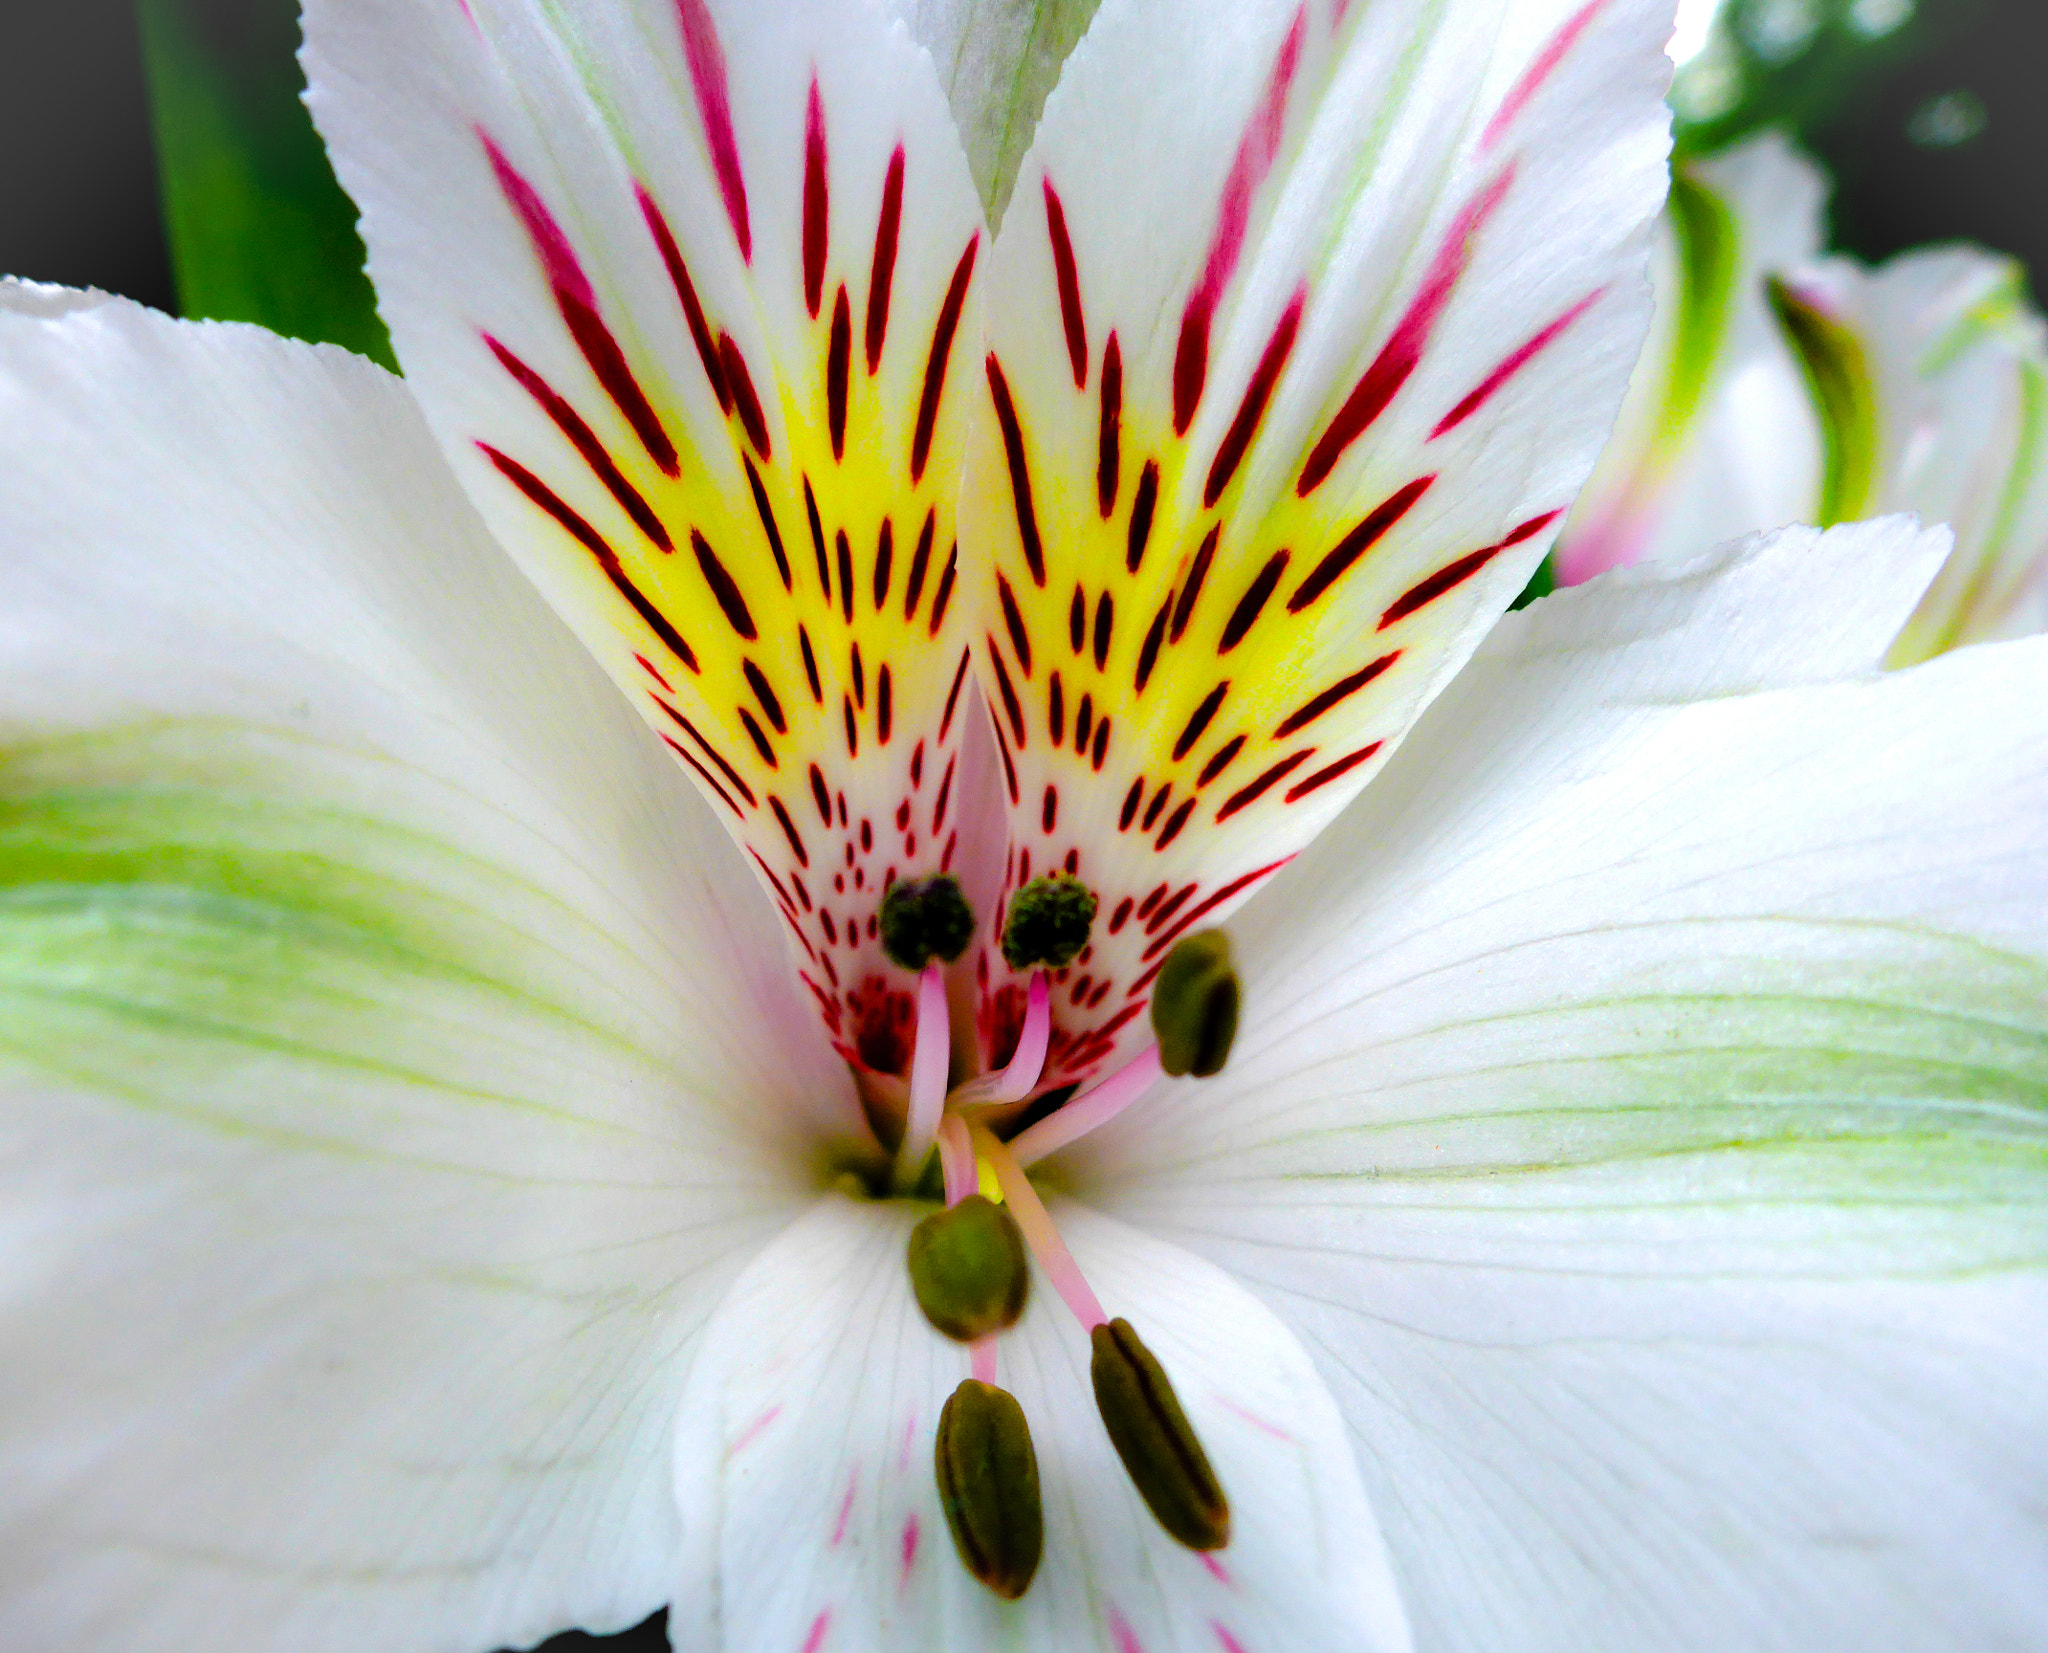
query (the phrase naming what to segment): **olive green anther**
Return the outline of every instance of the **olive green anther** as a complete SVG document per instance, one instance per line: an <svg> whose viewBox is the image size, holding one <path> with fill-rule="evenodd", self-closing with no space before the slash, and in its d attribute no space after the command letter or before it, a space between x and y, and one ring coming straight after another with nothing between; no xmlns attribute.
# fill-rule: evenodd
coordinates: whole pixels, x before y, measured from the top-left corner
<svg viewBox="0 0 2048 1653"><path fill-rule="evenodd" d="M935 956L948 964L961 957L974 932L974 915L956 878L949 874L941 874L928 879L895 881L883 896L878 915L879 938L889 959L907 970L921 970Z"/></svg>
<svg viewBox="0 0 2048 1653"><path fill-rule="evenodd" d="M1064 873L1036 878L1019 890L1009 903L1002 939L1003 956L1013 969L1023 970L1038 966L1056 969L1068 965L1087 943L1098 906L1096 894L1077 879Z"/></svg>
<svg viewBox="0 0 2048 1653"><path fill-rule="evenodd" d="M941 1412L935 1442L935 1471L941 1503L958 1553L967 1571L996 1595L1011 1602L1022 1597L1035 1574L1043 1549L1043 1517L1035 1452L1022 1408L1009 1392L971 1378L961 1382Z"/></svg>
<svg viewBox="0 0 2048 1653"><path fill-rule="evenodd" d="M1110 1439L1142 1498L1165 1530L1182 1544L1199 1551L1217 1550L1229 1543L1230 1517L1227 1500L1161 1366L1125 1320L1115 1319L1093 1330L1091 1373L1098 1406Z"/></svg>
<svg viewBox="0 0 2048 1653"><path fill-rule="evenodd" d="M924 1218L913 1229L908 1242L908 1263L915 1296L928 1321L945 1335L965 1343L1010 1327L1021 1314L1028 1294L1029 1274L1026 1245L1019 1226L1007 1208L977 1193Z"/></svg>
<svg viewBox="0 0 2048 1653"><path fill-rule="evenodd" d="M1241 991L1227 935L1217 928L1186 937L1169 952L1156 979L1150 1011L1161 1066L1168 1075L1207 1078L1223 1070L1238 1023Z"/></svg>

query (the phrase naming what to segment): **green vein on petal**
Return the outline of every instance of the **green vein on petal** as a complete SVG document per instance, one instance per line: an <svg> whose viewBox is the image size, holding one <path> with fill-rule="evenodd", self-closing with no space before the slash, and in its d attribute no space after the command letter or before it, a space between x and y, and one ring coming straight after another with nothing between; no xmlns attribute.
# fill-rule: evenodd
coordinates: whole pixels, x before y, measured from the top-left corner
<svg viewBox="0 0 2048 1653"><path fill-rule="evenodd" d="M1815 522L1823 528L1869 515L1875 497L1879 451L1879 421L1874 381L1862 344L1848 327L1796 292L1788 283L1773 275L1766 284L1770 302L1788 344L1797 356L1820 422L1824 448L1824 467Z"/></svg>

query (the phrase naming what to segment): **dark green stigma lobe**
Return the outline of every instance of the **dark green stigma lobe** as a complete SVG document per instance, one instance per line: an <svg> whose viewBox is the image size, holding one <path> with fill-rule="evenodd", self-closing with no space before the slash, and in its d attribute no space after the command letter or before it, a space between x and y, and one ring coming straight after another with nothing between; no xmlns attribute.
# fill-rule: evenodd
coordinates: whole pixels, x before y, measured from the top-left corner
<svg viewBox="0 0 2048 1653"><path fill-rule="evenodd" d="M1024 886L1010 901L1002 939L1002 952L1011 968L1019 971L1041 966L1054 970L1068 965L1088 942L1098 905L1094 892L1071 875L1061 874L1037 878Z"/></svg>
<svg viewBox="0 0 2048 1653"><path fill-rule="evenodd" d="M883 899L879 913L880 941L889 959L907 970L921 970L934 957L949 964L959 958L972 938L975 927L974 915L956 879L948 873L923 880L900 880L890 886Z"/></svg>

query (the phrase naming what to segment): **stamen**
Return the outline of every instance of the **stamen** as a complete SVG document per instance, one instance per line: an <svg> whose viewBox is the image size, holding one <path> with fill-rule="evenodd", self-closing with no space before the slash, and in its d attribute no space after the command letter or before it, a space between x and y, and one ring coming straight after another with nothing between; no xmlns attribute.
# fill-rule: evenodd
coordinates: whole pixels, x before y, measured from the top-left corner
<svg viewBox="0 0 2048 1653"><path fill-rule="evenodd" d="M1108 1122L1161 1078L1162 1069L1157 1046L1150 1046L1104 1081L1026 1129L1011 1141L1008 1149L1020 1167L1029 1166Z"/></svg>
<svg viewBox="0 0 2048 1653"><path fill-rule="evenodd" d="M1004 1105L1024 1100L1040 1080L1049 1045L1051 1026L1049 981L1044 971L1035 971L1031 979L1025 1017L1014 1054L1005 1067L967 1082L954 1093L954 1106Z"/></svg>
<svg viewBox="0 0 2048 1653"><path fill-rule="evenodd" d="M958 1115L949 1113L941 1122L938 1132L938 1143L947 1204L953 1207L978 1190L978 1164L965 1122ZM991 1333L971 1341L971 1375L979 1382L994 1386L997 1371L996 1350L997 1334Z"/></svg>
<svg viewBox="0 0 2048 1653"><path fill-rule="evenodd" d="M949 1015L941 966L936 961L926 964L921 973L914 1048L906 1120L897 1165L899 1180L914 1181L921 1173L936 1136L945 1107L950 1041Z"/></svg>
<svg viewBox="0 0 2048 1653"><path fill-rule="evenodd" d="M1006 1203L1051 1286L1089 1333L1109 1319L1058 1233L1029 1179L1006 1147L985 1128L973 1129L973 1142L978 1153L994 1170Z"/></svg>

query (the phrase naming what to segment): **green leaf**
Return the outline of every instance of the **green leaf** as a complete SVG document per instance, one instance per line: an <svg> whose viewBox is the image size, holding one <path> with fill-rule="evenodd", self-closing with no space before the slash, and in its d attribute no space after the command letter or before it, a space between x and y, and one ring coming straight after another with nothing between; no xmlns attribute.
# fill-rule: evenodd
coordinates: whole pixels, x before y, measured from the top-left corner
<svg viewBox="0 0 2048 1653"><path fill-rule="evenodd" d="M334 342L395 368L387 334L376 313L354 206L337 183L301 99L304 84L295 60L294 7L286 0L242 0L235 40L224 42L199 29L184 0L138 0L146 73L150 86L164 218L181 312L188 317L251 322L303 340Z"/></svg>

